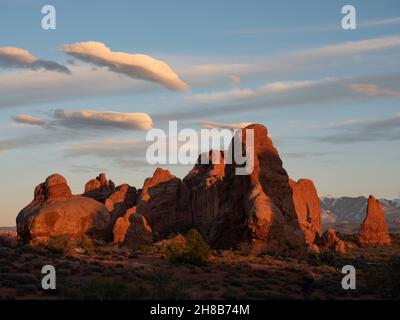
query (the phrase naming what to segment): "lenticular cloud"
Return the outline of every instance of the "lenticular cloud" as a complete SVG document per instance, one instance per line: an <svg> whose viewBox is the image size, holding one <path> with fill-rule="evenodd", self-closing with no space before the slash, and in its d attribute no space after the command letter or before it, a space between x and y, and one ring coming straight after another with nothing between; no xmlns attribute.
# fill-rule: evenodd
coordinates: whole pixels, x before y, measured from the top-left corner
<svg viewBox="0 0 400 320"><path fill-rule="evenodd" d="M134 54L122 52L113 52L104 44L99 42L89 41L66 45L62 48L64 52L80 60L100 66L108 67L111 71L123 74L136 79L141 79L155 82L171 90L177 90L182 91L188 89L188 85L182 81L172 68L164 62L143 54Z"/></svg>
<svg viewBox="0 0 400 320"><path fill-rule="evenodd" d="M69 69L62 65L52 61L41 60L33 55L28 51L24 49L12 47L0 47L0 67L7 68L19 68L35 70L42 69L49 71L54 71L69 74L71 73Z"/></svg>

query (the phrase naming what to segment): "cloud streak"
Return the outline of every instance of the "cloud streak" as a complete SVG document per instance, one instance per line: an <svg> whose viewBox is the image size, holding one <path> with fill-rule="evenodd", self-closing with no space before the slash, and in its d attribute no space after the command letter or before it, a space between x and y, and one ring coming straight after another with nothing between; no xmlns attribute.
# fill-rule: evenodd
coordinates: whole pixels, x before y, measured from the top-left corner
<svg viewBox="0 0 400 320"><path fill-rule="evenodd" d="M370 39L337 43L319 47L296 51L295 53L283 54L276 56L265 57L253 63L228 63L206 64L199 64L187 67L181 71L181 74L188 78L192 78L194 82L202 83L202 77L207 79L220 78L229 79L229 74L234 74L240 77L245 76L263 74L267 73L269 76L280 73L291 73L296 72L300 69L308 68L322 65L327 66L337 63L341 58L352 57L357 54L380 51L400 47L400 36L389 36L385 37L375 38Z"/></svg>
<svg viewBox="0 0 400 320"><path fill-rule="evenodd" d="M247 122L233 123L230 124L213 121L206 120L202 120L197 122L198 123L205 128L210 129L216 128L223 129L241 129L251 124L251 122Z"/></svg>
<svg viewBox="0 0 400 320"><path fill-rule="evenodd" d="M338 130L339 132L322 137L315 138L316 140L336 144L344 144L364 142L391 141L400 140L400 114L392 115L394 116L374 120L354 121L350 121L332 126L330 127Z"/></svg>
<svg viewBox="0 0 400 320"><path fill-rule="evenodd" d="M132 130L138 130L147 131L152 128L152 119L147 113L127 113L111 111L101 111L89 110L71 111L57 110L54 114L54 120L57 125L72 128L94 128L99 129L108 128Z"/></svg>
<svg viewBox="0 0 400 320"><path fill-rule="evenodd" d="M140 79L155 82L171 90L183 91L188 89L188 85L182 81L172 68L164 62L143 54L134 54L122 52L113 52L104 44L100 42L88 41L90 42L82 42L63 46L63 51L68 54L82 61L88 62L98 66L109 68L111 71L122 74L135 79Z"/></svg>
<svg viewBox="0 0 400 320"><path fill-rule="evenodd" d="M20 124L32 125L41 127L47 125L47 121L44 119L40 118L25 114L21 114L14 117L13 116L13 121Z"/></svg>
<svg viewBox="0 0 400 320"><path fill-rule="evenodd" d="M18 123L37 126L48 126L48 128L63 127L73 129L85 130L90 129L115 129L134 130L147 131L151 129L153 124L151 117L145 113L132 113L109 111L81 110L77 111L66 111L58 108L49 119L40 118L24 114L15 116L13 120Z"/></svg>
<svg viewBox="0 0 400 320"><path fill-rule="evenodd" d="M36 70L43 69L49 71L54 71L63 73L67 74L71 74L71 71L66 67L58 63L51 61L42 60L38 58L33 55L28 51L24 49L12 47L0 47L0 67L7 68L20 68L25 69Z"/></svg>
<svg viewBox="0 0 400 320"><path fill-rule="evenodd" d="M354 92L368 96L386 97L389 98L400 98L400 92L399 90L395 90L382 88L374 84L351 84L350 87Z"/></svg>

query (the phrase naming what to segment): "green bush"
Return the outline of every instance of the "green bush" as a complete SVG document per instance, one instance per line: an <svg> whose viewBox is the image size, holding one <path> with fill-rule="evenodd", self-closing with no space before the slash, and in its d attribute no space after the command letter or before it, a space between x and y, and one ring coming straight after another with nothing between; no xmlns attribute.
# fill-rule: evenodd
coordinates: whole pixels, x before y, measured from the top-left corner
<svg viewBox="0 0 400 320"><path fill-rule="evenodd" d="M73 247L71 243L70 237L67 235L58 235L50 238L46 244L46 248L49 252L57 254L65 254L63 255L70 254L72 251Z"/></svg>
<svg viewBox="0 0 400 320"><path fill-rule="evenodd" d="M172 243L167 247L166 253L168 257L172 263L183 264L202 265L206 263L208 258L210 254L210 250L208 245L204 242L203 238L199 232L195 229L191 229L186 236L186 243L182 243L178 242Z"/></svg>

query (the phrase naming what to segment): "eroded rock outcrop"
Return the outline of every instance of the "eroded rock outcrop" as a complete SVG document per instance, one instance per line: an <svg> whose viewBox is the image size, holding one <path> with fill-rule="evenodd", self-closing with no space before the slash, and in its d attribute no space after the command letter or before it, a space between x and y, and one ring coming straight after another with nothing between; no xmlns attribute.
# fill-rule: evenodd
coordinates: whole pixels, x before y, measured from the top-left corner
<svg viewBox="0 0 400 320"><path fill-rule="evenodd" d="M87 182L85 186L84 196L87 197L94 199L100 202L104 203L107 198L115 191L115 185L111 180L107 180L105 173L101 173L98 177Z"/></svg>
<svg viewBox="0 0 400 320"><path fill-rule="evenodd" d="M321 213L320 200L316 189L312 181L308 179L301 179L296 182L289 178L289 183L292 189L293 193L292 197L294 202L295 210L301 227L305 234L306 240L309 244L313 244L315 240L316 236L320 235L321 231Z"/></svg>
<svg viewBox="0 0 400 320"><path fill-rule="evenodd" d="M196 164L183 180L184 184L189 188L189 208L192 218L192 225L196 227L203 235L207 234L210 228L212 222L219 212L219 207L221 183L225 173L224 156L223 152L217 151L210 151L208 154L208 163L201 164L201 154ZM216 161L212 161L213 156L219 157L218 164Z"/></svg>
<svg viewBox="0 0 400 320"><path fill-rule="evenodd" d="M145 181L137 203L137 212L146 218L153 231L163 235L181 230L191 223L191 217L188 204L189 198L189 191L185 184L178 178L173 175L167 170L157 168L151 178L147 178Z"/></svg>
<svg viewBox="0 0 400 320"><path fill-rule="evenodd" d="M386 245L391 243L391 239L389 235L388 230L385 219L384 211L382 207L380 202L371 195L370 194L368 201L367 210L365 218L360 228L358 239L361 244L376 245Z"/></svg>
<svg viewBox="0 0 400 320"><path fill-rule="evenodd" d="M114 226L114 243L117 243L133 249L138 248L141 246L146 245L153 243L153 235L152 230L147 221L143 215L137 214L136 207L132 207L134 208L129 209L123 217L118 218Z"/></svg>
<svg viewBox="0 0 400 320"><path fill-rule="evenodd" d="M124 184L117 187L114 192L109 195L105 200L105 206L110 213L113 224L117 218L125 215L126 211L137 203L138 194L136 188L132 187L127 184Z"/></svg>
<svg viewBox="0 0 400 320"><path fill-rule="evenodd" d="M318 245L321 250L321 251L326 250L334 251L335 252L342 253L342 254L346 252L346 243L337 237L336 232L332 229L327 229L317 241Z"/></svg>
<svg viewBox="0 0 400 320"><path fill-rule="evenodd" d="M89 198L78 196L73 196L64 177L60 175L56 174L47 178L45 182L38 185L35 189L33 201L20 212L17 217L17 229L18 235L23 242L35 244L46 242L49 238L59 235L67 235L76 240L84 235L89 235L95 238L104 238L106 235L106 231L110 224L110 216L106 208L101 203Z"/></svg>
<svg viewBox="0 0 400 320"><path fill-rule="evenodd" d="M236 164L225 164L225 177L222 183L220 209L217 217L212 226L208 240L214 247L225 248L234 247L245 241L251 241L258 250L266 250L272 252L296 255L300 254L306 249L305 237L298 221L292 197L292 191L287 173L282 166L282 162L277 151L268 135L267 129L261 125L251 125L242 130L243 151L245 149L246 129L254 129L254 153L253 157L254 163L254 171L249 175L235 175Z"/></svg>

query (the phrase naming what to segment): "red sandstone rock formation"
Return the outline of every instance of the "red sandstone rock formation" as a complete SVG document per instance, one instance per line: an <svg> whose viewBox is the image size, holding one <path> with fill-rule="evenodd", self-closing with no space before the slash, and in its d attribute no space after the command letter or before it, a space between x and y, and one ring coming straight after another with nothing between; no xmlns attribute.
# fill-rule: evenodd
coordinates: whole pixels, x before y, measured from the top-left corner
<svg viewBox="0 0 400 320"><path fill-rule="evenodd" d="M153 231L163 235L180 230L192 222L188 204L189 192L187 188L180 179L170 174L168 170L157 168L152 177L146 179L139 197L137 205L137 212L146 218Z"/></svg>
<svg viewBox="0 0 400 320"><path fill-rule="evenodd" d="M392 243L390 238L385 220L384 211L382 207L380 202L371 195L370 194L368 201L366 216L360 228L358 239L361 244L385 245Z"/></svg>
<svg viewBox="0 0 400 320"><path fill-rule="evenodd" d="M317 235L320 235L321 231L321 213L320 202L317 191L312 181L307 179L301 179L296 182L290 179L289 178L289 183L293 191L293 200L295 208L296 213L298 217L299 223L305 234L306 240L309 244L313 244L315 239Z"/></svg>
<svg viewBox="0 0 400 320"><path fill-rule="evenodd" d="M195 226L204 236L208 233L211 224L213 220L217 215L219 211L220 187L225 172L225 168L223 156L223 152L217 151L210 151L208 155L208 164L201 164L201 156L199 156L198 162L183 180L184 183L188 188L190 192L189 207L192 218L192 225ZM212 161L213 154L220 157L220 162L213 164Z"/></svg>
<svg viewBox="0 0 400 320"><path fill-rule="evenodd" d="M122 185L117 187L113 193L105 200L105 206L110 213L113 224L117 218L124 216L127 210L135 205L136 205L138 196L136 188L132 187L127 184Z"/></svg>
<svg viewBox="0 0 400 320"><path fill-rule="evenodd" d="M118 243L130 248L138 248L143 245L147 245L153 243L153 237L152 230L144 216L136 213L136 206L127 211L124 217L118 218L114 226L114 243Z"/></svg>
<svg viewBox="0 0 400 320"><path fill-rule="evenodd" d="M114 183L110 180L107 180L105 173L101 173L98 177L87 182L85 186L84 196L87 197L94 199L100 202L104 203L106 199L110 196L111 193L115 191L115 187Z"/></svg>
<svg viewBox="0 0 400 320"><path fill-rule="evenodd" d="M45 182L35 187L34 200L17 215L17 231L19 236L22 241L34 244L45 242L51 237L64 234L68 235L73 239L77 239L86 234L96 237L103 238L105 235L105 230L109 227L110 221L110 217L105 207L100 203L92 199L72 195L66 181L62 176L56 174L47 178Z"/></svg>
<svg viewBox="0 0 400 320"><path fill-rule="evenodd" d="M346 243L338 238L334 230L332 229L327 229L323 234L318 240L318 246L319 246L321 250L329 250L334 251L340 253L345 253L346 251Z"/></svg>
<svg viewBox="0 0 400 320"><path fill-rule="evenodd" d="M304 235L298 221L292 197L292 190L289 184L289 179L278 153L268 135L267 129L261 125L251 125L242 130L243 136L243 145L245 140L246 129L254 129L254 171L249 175L235 175L235 165L227 164L225 168L225 177L222 184L220 207L220 211L212 226L208 240L213 246L223 248L234 247L244 241L251 241L258 250L267 250L273 252L286 253L294 255L303 253L306 246Z"/></svg>

